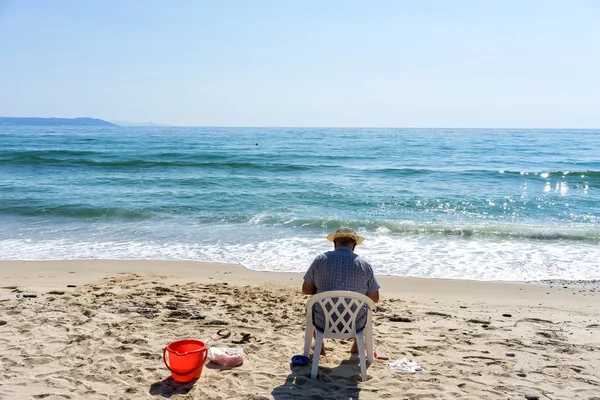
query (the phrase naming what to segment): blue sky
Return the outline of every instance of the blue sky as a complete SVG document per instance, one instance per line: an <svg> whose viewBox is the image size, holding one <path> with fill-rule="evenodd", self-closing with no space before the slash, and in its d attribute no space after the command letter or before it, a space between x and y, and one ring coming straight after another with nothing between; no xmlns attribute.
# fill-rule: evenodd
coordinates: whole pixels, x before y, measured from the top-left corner
<svg viewBox="0 0 600 400"><path fill-rule="evenodd" d="M315 126L600 128L600 0L546 1L351 1L225 1L0 0L0 116L90 116L111 120L152 121L185 126Z"/></svg>

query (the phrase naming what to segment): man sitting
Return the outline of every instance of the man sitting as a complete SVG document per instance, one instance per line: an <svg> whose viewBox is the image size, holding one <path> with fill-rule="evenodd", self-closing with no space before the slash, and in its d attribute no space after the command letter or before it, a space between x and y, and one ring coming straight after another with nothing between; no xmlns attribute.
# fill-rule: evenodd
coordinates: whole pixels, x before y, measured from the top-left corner
<svg viewBox="0 0 600 400"><path fill-rule="evenodd" d="M355 247L364 241L352 228L340 228L334 233L327 236L328 240L334 243L334 250L322 254L316 257L306 273L302 287L302 293L310 295L328 291L352 291L366 295L375 302L379 301L379 285L374 275L370 264L354 252ZM325 324L325 317L320 306L315 306L313 310L313 322L316 329L324 330ZM366 314L363 310L358 316L356 330L362 330L366 323ZM357 344L355 340L350 352L358 353ZM325 355L324 345L321 349L321 355Z"/></svg>

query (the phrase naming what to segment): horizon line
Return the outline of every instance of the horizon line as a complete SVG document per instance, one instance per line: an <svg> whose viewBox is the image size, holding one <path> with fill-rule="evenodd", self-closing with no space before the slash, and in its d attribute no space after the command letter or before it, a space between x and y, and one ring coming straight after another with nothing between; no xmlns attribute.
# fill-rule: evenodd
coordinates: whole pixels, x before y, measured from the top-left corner
<svg viewBox="0 0 600 400"><path fill-rule="evenodd" d="M489 127L479 126L475 127L455 126L351 126L333 125L325 126L303 125L292 126L276 125L180 125L161 122L156 122L151 120L146 122L136 121L120 120L109 118L103 118L86 116L82 117L29 117L0 116L0 118L46 119L95 119L114 124L117 126L124 127L173 128L244 128L299 129L303 128L306 129L462 129L466 130L471 129L504 130L596 130L600 130L600 127L517 127L513 126L505 127ZM119 125L119 123L127 123L133 125Z"/></svg>
<svg viewBox="0 0 600 400"><path fill-rule="evenodd" d="M469 127L447 126L308 126L269 126L265 125L261 126L257 125L174 125L164 124L162 127L183 128L258 128L301 129L301 128L308 129L466 129L508 130L506 129L523 130L600 130L600 127L593 128L585 127ZM156 126L156 128L160 128L161 126Z"/></svg>

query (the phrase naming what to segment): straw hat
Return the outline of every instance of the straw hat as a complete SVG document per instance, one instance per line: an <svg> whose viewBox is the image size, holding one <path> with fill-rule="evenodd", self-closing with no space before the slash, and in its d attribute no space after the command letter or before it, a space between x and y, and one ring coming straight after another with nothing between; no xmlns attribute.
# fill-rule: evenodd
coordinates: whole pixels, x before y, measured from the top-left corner
<svg viewBox="0 0 600 400"><path fill-rule="evenodd" d="M349 238L355 241L357 245L361 244L363 242L364 238L357 235L356 231L354 229L346 227L341 227L343 228L340 228L334 233L328 235L327 238L329 241L334 242L335 239L344 238Z"/></svg>

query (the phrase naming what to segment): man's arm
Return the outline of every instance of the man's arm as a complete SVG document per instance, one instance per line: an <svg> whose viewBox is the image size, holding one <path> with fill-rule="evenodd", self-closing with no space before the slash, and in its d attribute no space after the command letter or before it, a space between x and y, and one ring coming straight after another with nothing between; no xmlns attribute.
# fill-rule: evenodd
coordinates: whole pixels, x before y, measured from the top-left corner
<svg viewBox="0 0 600 400"><path fill-rule="evenodd" d="M314 260L304 276L304 281L302 287L302 293L305 294L312 295L317 293L317 289L314 283L315 279L315 270L317 269L321 255Z"/></svg>
<svg viewBox="0 0 600 400"><path fill-rule="evenodd" d="M303 283L302 288L302 293L305 294L311 295L316 294L317 289L315 285L312 283L305 280Z"/></svg>
<svg viewBox="0 0 600 400"><path fill-rule="evenodd" d="M376 292L368 293L367 296L368 297L374 301L376 303L378 303L380 295L379 294L379 290L374 291Z"/></svg>
<svg viewBox="0 0 600 400"><path fill-rule="evenodd" d="M380 286L375 277L372 268L370 264L366 263L368 268L367 271L369 277L367 285L367 296L371 299L376 303L378 302L380 297L379 292L379 290Z"/></svg>

